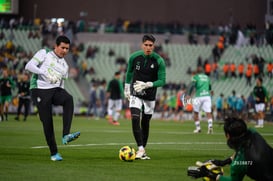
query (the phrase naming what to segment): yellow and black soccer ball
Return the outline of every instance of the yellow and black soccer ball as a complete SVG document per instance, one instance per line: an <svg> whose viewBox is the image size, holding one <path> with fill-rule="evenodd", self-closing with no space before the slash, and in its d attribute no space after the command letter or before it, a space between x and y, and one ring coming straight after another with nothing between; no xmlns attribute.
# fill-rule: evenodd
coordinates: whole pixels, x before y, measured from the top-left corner
<svg viewBox="0 0 273 181"><path fill-rule="evenodd" d="M123 146L119 151L119 159L123 161L127 161L130 162L135 160L136 154L135 149L130 146Z"/></svg>

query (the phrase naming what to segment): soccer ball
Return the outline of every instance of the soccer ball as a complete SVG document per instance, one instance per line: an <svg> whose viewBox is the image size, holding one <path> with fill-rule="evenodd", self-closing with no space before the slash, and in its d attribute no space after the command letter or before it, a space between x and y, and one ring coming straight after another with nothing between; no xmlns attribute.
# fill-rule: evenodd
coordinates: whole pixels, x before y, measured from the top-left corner
<svg viewBox="0 0 273 181"><path fill-rule="evenodd" d="M131 161L135 160L136 154L135 149L130 146L123 146L119 151L119 156L120 160L125 161Z"/></svg>

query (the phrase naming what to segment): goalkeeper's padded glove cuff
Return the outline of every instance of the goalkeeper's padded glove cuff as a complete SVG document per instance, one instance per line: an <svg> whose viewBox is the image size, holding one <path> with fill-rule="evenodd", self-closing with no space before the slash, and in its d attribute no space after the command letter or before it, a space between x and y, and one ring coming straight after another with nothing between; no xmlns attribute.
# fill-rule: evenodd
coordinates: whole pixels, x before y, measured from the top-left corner
<svg viewBox="0 0 273 181"><path fill-rule="evenodd" d="M153 87L153 82L146 82L146 88L148 88Z"/></svg>

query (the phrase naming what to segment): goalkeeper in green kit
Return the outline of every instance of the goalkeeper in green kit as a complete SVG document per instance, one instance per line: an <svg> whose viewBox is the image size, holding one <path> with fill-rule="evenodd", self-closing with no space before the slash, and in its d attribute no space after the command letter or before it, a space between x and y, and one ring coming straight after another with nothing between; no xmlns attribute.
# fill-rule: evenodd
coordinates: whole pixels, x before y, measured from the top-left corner
<svg viewBox="0 0 273 181"><path fill-rule="evenodd" d="M74 113L73 97L64 89L64 79L68 78L68 70L69 68L64 58L64 57L69 51L70 44L70 40L65 36L57 37L55 46L53 51L47 51L46 49L42 49L37 52L30 61L26 64L25 69L32 73L32 77L30 82L31 96L34 103L37 106L40 119L43 125L44 134L49 147L51 156L50 157L52 161L61 161L62 159L61 155L58 152L57 146L54 133L52 111L52 105L61 105L63 108L63 132L62 143L66 144L76 139L80 136L80 132L70 133L71 124Z"/></svg>
<svg viewBox="0 0 273 181"><path fill-rule="evenodd" d="M236 152L232 156L224 160L210 160L202 164L199 168L195 169L190 169L193 167L189 167L188 171L188 175L194 178L198 178L205 177L210 178L210 180L224 181L242 181L245 175L256 181L273 181L273 169L272 165L273 161L273 149L259 133L252 129L248 129L246 124L244 120L237 118L233 117L225 118L224 129L225 134L227 141L227 145ZM226 165L230 165L230 176L224 176L222 172L214 169L210 169L207 165L212 164L214 165L210 167L218 168L216 167L222 167Z"/></svg>
<svg viewBox="0 0 273 181"><path fill-rule="evenodd" d="M164 86L166 77L165 67L165 63L162 57L153 51L155 47L155 38L151 35L144 35L142 39L142 50L137 51L132 54L129 59L126 75L125 86L124 93L125 97L129 99L129 105L131 113L132 121L132 126L133 132L138 148L136 159L148 160L150 157L146 155L145 148L148 140L149 132L150 121L154 112L156 95L157 87Z"/></svg>

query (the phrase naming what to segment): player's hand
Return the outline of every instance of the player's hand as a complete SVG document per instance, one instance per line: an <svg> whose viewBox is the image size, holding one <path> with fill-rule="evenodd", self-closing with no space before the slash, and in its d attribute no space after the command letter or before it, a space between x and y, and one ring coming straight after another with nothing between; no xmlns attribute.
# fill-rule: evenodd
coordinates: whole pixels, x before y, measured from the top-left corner
<svg viewBox="0 0 273 181"><path fill-rule="evenodd" d="M154 83L150 82L136 81L133 86L135 91L139 93L140 92L145 89L149 88L153 86L153 84Z"/></svg>
<svg viewBox="0 0 273 181"><path fill-rule="evenodd" d="M191 99L190 95L186 95L185 92L183 95L182 93L181 100L183 104L183 106L185 106L189 103L190 97Z"/></svg>
<svg viewBox="0 0 273 181"><path fill-rule="evenodd" d="M48 80L51 84L54 84L58 82L59 80L57 76L53 74L47 74L47 76L46 76Z"/></svg>
<svg viewBox="0 0 273 181"><path fill-rule="evenodd" d="M219 174L217 174L213 172L211 171L213 170L209 170L205 165L201 166L200 169L201 175L203 175L203 177L207 177L213 180L216 180Z"/></svg>
<svg viewBox="0 0 273 181"><path fill-rule="evenodd" d="M199 161L196 162L196 166L194 166L188 167L187 173L189 177L190 176L194 178L202 178L200 177L206 178L210 178L210 180L216 180L219 175L223 175L223 172L220 167L215 165L210 161L210 160L203 163Z"/></svg>
<svg viewBox="0 0 273 181"><path fill-rule="evenodd" d="M192 176L191 177L196 179L199 178L203 177L203 175L200 170L200 167L194 166L190 166L189 168L188 166L187 174L188 176Z"/></svg>
<svg viewBox="0 0 273 181"><path fill-rule="evenodd" d="M130 102L130 84L126 83L125 82L124 95Z"/></svg>
<svg viewBox="0 0 273 181"><path fill-rule="evenodd" d="M59 75L58 77L55 73L54 75L54 72L50 71L46 71L44 72L43 73L43 74L46 78L48 82L51 82L49 83L54 84L58 82L59 81L60 81Z"/></svg>

